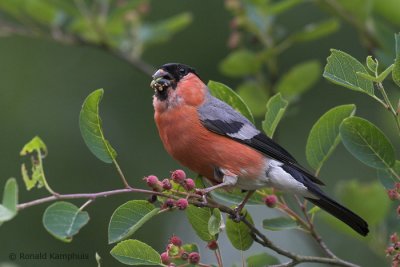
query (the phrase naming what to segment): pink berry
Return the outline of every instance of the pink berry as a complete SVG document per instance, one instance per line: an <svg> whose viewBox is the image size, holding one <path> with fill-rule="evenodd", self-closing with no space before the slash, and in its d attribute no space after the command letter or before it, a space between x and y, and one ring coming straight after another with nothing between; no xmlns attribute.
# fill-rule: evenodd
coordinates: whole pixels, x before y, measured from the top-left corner
<svg viewBox="0 0 400 267"><path fill-rule="evenodd" d="M271 208L274 208L276 205L278 200L276 196L274 195L270 195L266 197L265 197L264 201L267 206Z"/></svg>
<svg viewBox="0 0 400 267"><path fill-rule="evenodd" d="M182 198L178 200L177 200L175 204L178 208L180 210L185 210L187 208L188 204L189 204L187 200L183 198Z"/></svg>
<svg viewBox="0 0 400 267"><path fill-rule="evenodd" d="M176 171L172 172L171 178L177 183L183 183L186 178L186 175L184 171L182 170L174 170Z"/></svg>
<svg viewBox="0 0 400 267"><path fill-rule="evenodd" d="M200 257L199 253L195 252L191 252L189 255L189 262L192 264L198 264L200 261Z"/></svg>
<svg viewBox="0 0 400 267"><path fill-rule="evenodd" d="M395 200L399 198L399 194L396 190L392 189L390 189L386 192L388 193L388 197L392 200Z"/></svg>
<svg viewBox="0 0 400 267"><path fill-rule="evenodd" d="M210 250L214 250L218 249L218 244L216 240L214 240L210 241L207 245L207 246Z"/></svg>
<svg viewBox="0 0 400 267"><path fill-rule="evenodd" d="M176 246L180 247L182 244L182 240L177 236L173 235L170 239L169 242Z"/></svg>
<svg viewBox="0 0 400 267"><path fill-rule="evenodd" d="M146 182L149 187L153 188L157 185L159 181L157 176L152 175L148 175L150 176L145 177Z"/></svg>
<svg viewBox="0 0 400 267"><path fill-rule="evenodd" d="M395 250L394 247L391 246L386 249L386 254L388 255L392 255Z"/></svg>
<svg viewBox="0 0 400 267"><path fill-rule="evenodd" d="M161 260L163 264L169 264L170 262L170 258L167 252L163 252L160 256L161 256Z"/></svg>
<svg viewBox="0 0 400 267"><path fill-rule="evenodd" d="M169 179L164 179L162 182L162 186L164 190L168 190L172 189L172 185Z"/></svg>
<svg viewBox="0 0 400 267"><path fill-rule="evenodd" d="M187 191L191 191L192 190L195 188L195 181L194 183L193 179L189 178L185 180L184 181L184 187Z"/></svg>

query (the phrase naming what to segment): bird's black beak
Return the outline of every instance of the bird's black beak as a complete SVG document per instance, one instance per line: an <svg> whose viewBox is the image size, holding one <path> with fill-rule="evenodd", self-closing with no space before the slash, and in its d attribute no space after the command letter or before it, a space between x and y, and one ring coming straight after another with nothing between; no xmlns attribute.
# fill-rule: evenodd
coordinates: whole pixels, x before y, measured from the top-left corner
<svg viewBox="0 0 400 267"><path fill-rule="evenodd" d="M175 80L171 74L161 68L154 73L152 77L153 79L150 85L150 87L157 91L161 92L168 88L168 87L172 86Z"/></svg>

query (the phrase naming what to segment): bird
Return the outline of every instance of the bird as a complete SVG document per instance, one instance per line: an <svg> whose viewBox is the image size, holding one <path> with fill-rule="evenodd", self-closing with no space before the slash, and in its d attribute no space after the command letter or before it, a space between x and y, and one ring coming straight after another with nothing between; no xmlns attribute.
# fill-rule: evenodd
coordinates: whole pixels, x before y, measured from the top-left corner
<svg viewBox="0 0 400 267"><path fill-rule="evenodd" d="M229 188L236 187L248 193L236 209L239 213L247 201L256 190L267 187L271 187L281 191L303 197L345 223L362 236L366 236L369 231L367 222L359 216L330 197L319 187L325 184L299 164L293 156L284 148L256 128L253 123L226 103L211 95L209 88L201 79L195 69L187 65L178 63L168 63L163 65L153 74L150 87L154 89L153 103L154 111L154 119L162 142L166 151L182 165L201 175L211 182L212 186L205 188L202 192L206 194L218 188Z"/></svg>

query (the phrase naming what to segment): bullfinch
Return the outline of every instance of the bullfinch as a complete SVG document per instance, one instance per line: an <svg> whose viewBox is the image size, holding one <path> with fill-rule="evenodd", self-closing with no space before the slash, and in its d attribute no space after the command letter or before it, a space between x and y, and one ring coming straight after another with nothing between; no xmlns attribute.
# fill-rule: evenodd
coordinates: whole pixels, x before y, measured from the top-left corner
<svg viewBox="0 0 400 267"><path fill-rule="evenodd" d="M247 195L237 208L238 213L255 190L266 187L272 187L282 191L301 196L323 209L348 225L361 235L365 236L369 233L368 225L363 219L325 194L318 186L324 184L316 177L299 164L290 153L260 131L246 118L226 103L212 96L208 88L193 68L183 64L175 63L170 63L162 66L154 73L151 85L155 92L153 99L153 104L155 111L154 117L163 145L169 154L183 165L206 178L211 182L212 186L202 189L204 194L218 188L227 187L234 187L247 191Z"/></svg>

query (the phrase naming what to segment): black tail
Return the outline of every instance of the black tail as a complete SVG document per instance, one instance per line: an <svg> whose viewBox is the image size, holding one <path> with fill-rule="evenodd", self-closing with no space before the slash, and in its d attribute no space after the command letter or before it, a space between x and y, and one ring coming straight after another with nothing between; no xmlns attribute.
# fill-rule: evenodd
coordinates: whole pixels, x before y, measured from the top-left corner
<svg viewBox="0 0 400 267"><path fill-rule="evenodd" d="M329 213L345 223L361 235L366 236L369 232L368 226L367 222L357 215L351 211L325 195L320 193L318 195L319 199L306 198L311 202L317 206L323 209Z"/></svg>
<svg viewBox="0 0 400 267"><path fill-rule="evenodd" d="M367 222L357 215L348 209L327 196L318 186L315 182L314 182L306 175L302 171L285 164L281 167L298 181L304 184L307 188L309 192L313 194L317 198L306 198L311 202L329 213L345 223L361 235L366 236L369 231Z"/></svg>

